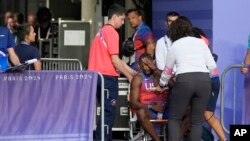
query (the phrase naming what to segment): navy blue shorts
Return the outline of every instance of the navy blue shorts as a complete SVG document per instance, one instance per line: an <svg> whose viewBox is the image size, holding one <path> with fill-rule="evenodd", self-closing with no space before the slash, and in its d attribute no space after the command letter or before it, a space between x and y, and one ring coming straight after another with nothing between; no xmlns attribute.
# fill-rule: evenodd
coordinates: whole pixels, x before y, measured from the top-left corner
<svg viewBox="0 0 250 141"><path fill-rule="evenodd" d="M206 111L209 111L214 112L216 108L216 105L220 89L220 81L219 77L214 77L212 78L211 79L211 86L212 90L209 100L208 104L206 108Z"/></svg>

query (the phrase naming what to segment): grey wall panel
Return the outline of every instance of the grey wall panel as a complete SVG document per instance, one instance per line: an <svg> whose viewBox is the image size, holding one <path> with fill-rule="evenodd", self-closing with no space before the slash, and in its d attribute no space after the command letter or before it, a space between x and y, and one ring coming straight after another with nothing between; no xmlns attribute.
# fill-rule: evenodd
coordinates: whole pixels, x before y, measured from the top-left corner
<svg viewBox="0 0 250 141"><path fill-rule="evenodd" d="M83 68L87 69L89 52L90 42L90 23L81 21L67 21L59 20L59 58L65 58L78 59L82 62ZM82 33L84 33L84 36L82 36ZM84 45L82 44L84 41Z"/></svg>

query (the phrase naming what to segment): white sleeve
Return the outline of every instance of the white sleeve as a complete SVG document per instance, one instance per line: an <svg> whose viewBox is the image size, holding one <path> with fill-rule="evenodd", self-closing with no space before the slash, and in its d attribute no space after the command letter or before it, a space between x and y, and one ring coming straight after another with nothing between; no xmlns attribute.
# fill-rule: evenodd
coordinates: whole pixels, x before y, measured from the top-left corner
<svg viewBox="0 0 250 141"><path fill-rule="evenodd" d="M214 70L216 67L216 62L215 62L211 52L209 49L209 47L207 47L207 44L204 48L204 53L206 65L208 69L210 72Z"/></svg>
<svg viewBox="0 0 250 141"><path fill-rule="evenodd" d="M164 42L163 38L161 38L157 41L156 46L155 55L156 65L159 70L163 70L165 66L166 55L164 54L166 54L164 48L166 48L166 46Z"/></svg>
<svg viewBox="0 0 250 141"><path fill-rule="evenodd" d="M171 78L175 62L176 58L175 52L174 51L174 47L173 47L169 50L166 60L166 64L160 78L160 86L165 86L167 85L170 78Z"/></svg>

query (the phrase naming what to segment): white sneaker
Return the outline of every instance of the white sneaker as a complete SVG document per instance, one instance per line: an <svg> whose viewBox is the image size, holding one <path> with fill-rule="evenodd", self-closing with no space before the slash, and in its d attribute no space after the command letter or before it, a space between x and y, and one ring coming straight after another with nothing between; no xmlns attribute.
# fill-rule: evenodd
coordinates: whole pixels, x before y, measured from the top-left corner
<svg viewBox="0 0 250 141"><path fill-rule="evenodd" d="M149 134L145 135L147 136L147 140L150 141L152 141L152 139L150 135Z"/></svg>
<svg viewBox="0 0 250 141"><path fill-rule="evenodd" d="M137 133L131 141L143 141L144 133L144 131L141 131Z"/></svg>

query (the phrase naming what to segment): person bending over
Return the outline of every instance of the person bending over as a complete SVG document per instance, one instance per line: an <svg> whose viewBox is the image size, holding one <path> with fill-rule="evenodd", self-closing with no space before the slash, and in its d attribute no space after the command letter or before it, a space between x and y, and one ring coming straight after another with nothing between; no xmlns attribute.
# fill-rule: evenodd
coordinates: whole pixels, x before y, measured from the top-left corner
<svg viewBox="0 0 250 141"><path fill-rule="evenodd" d="M118 78L121 73L128 78L129 81L131 81L133 74L128 70L132 70L119 58L119 35L116 29L121 28L124 23L125 17L125 8L117 4L110 5L108 12L108 21L99 31L96 35L93 40L90 48L88 66L88 70L92 71L96 71L102 74L104 78L104 89L108 89L108 94L105 90L105 98L104 115L105 119L104 123L109 127L105 129L105 141L112 141L112 128L114 123L116 112L116 108L118 96ZM102 140L101 124L101 120L97 121L97 126L95 134L95 140ZM101 79L98 79L97 90L97 99L100 104L101 102L101 89L102 91Z"/></svg>
<svg viewBox="0 0 250 141"><path fill-rule="evenodd" d="M182 118L189 106L191 108L191 112L190 133L188 139L190 141L201 141L202 130L203 114L207 105L211 91L211 80L208 73L216 68L216 64L214 60L210 51L204 41L200 39L193 37L192 26L190 22L185 18L179 18L171 24L169 32L169 36L173 43L168 55L166 59L166 64L161 76L159 84L157 91L161 87L165 87L172 75L173 68L176 64L176 82L174 83L172 92L169 101L169 111L168 134L168 141L180 141L181 137L181 130L180 126Z"/></svg>

